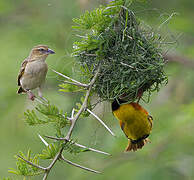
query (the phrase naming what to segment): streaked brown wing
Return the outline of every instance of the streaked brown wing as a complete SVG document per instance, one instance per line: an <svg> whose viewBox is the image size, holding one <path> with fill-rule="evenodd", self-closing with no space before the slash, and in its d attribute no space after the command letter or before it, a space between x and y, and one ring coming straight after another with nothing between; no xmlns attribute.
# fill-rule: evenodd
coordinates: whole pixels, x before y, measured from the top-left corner
<svg viewBox="0 0 194 180"><path fill-rule="evenodd" d="M18 86L22 85L20 84L20 80L24 73L26 65L27 65L28 61L26 58L23 62L22 62L20 71L18 75Z"/></svg>

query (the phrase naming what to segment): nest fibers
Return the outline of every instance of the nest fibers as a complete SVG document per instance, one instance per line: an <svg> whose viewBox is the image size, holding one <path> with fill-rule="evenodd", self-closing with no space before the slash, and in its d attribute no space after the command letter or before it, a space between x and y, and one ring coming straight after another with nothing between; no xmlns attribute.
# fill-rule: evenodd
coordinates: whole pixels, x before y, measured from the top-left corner
<svg viewBox="0 0 194 180"><path fill-rule="evenodd" d="M160 85L167 83L167 77L165 74L163 69L165 64L164 60L161 54L160 44L160 36L144 26L137 21L133 12L125 7L120 5L116 5L114 11L109 12L111 8L104 8L102 7L97 9L92 12L86 12L86 14L78 19L74 20L74 22L78 23L80 28L80 21L82 18L82 31L84 28L84 18L86 23L90 23L90 19L86 20L87 17L95 19L99 16L104 16L105 20L104 24L100 24L96 21L91 27L87 27L87 33L83 36L81 41L75 43L74 50L74 54L81 67L83 78L90 79L94 74L97 68L100 66L100 71L93 90L98 94L101 99L111 101L114 99L123 98L129 101L135 101L138 97L139 99L144 92L148 92L149 96L153 91L159 91Z"/></svg>

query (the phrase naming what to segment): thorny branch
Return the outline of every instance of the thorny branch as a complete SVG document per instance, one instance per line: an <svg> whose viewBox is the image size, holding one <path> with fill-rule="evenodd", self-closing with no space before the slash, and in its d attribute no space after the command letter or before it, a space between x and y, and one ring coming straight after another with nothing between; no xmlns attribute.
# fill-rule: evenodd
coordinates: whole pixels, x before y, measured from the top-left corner
<svg viewBox="0 0 194 180"><path fill-rule="evenodd" d="M80 165L72 162L66 159L62 156L61 155L61 159L67 163L74 166L85 170L91 172L100 174L98 173L102 173L101 172L88 168Z"/></svg>
<svg viewBox="0 0 194 180"><path fill-rule="evenodd" d="M73 119L72 120L70 128L65 139L69 141L71 137L72 133L73 130L77 121L77 120L82 113L83 112L86 110L88 102L88 97L89 99L90 94L93 84L94 84L99 72L100 68L99 67L96 73L93 78L89 84L89 87L86 93L84 101L80 109Z"/></svg>
<svg viewBox="0 0 194 180"><path fill-rule="evenodd" d="M89 84L84 84L77 81L54 70L53 71L59 75L73 82L67 82L73 85L79 86L87 88L87 89L84 101L82 105L77 114L76 113L74 117L74 109L72 110L72 114L70 118L68 119L71 119L71 125L67 134L65 138L57 138L49 136L45 136L45 137L56 140L64 141L64 146L68 141L69 143L72 133L77 121L82 113L85 111L87 111L100 121L103 126L114 136L114 134L102 120L87 108L88 104L88 99L90 95L91 91L99 72L100 68L101 67L99 67L96 72ZM61 147L58 153L57 153L52 161L48 167L44 167L34 164L31 162L18 155L19 159L20 158L30 165L42 170L43 172L44 170L44 175L43 180L46 180L52 168L58 160L62 160L67 163L85 170L95 173L99 173L101 172L85 167L80 165L72 162L64 158L63 153L64 147L65 146ZM74 143L75 145L79 147L88 149L88 150L103 154L108 155L110 155L111 154L101 151L91 148L89 148L80 144L76 143ZM48 145L48 143L39 135L40 138L47 147Z"/></svg>
<svg viewBox="0 0 194 180"><path fill-rule="evenodd" d="M17 155L17 157L23 160L27 163L34 167L42 170L46 170L47 169L43 167L33 163L27 160L21 156L19 155Z"/></svg>
<svg viewBox="0 0 194 180"><path fill-rule="evenodd" d="M108 155L112 155L106 152L101 151L93 148L87 147L83 145L79 144L75 142L73 142L73 144L79 147L84 148L91 151L103 154ZM68 141L64 138L60 138L49 136L44 136L47 138L60 141Z"/></svg>
<svg viewBox="0 0 194 180"><path fill-rule="evenodd" d="M61 73L54 70L52 70L52 71L65 78L75 83L68 82L69 84L72 84L77 86L88 87L89 85L82 83L71 78ZM66 83L67 83L67 82L66 82Z"/></svg>

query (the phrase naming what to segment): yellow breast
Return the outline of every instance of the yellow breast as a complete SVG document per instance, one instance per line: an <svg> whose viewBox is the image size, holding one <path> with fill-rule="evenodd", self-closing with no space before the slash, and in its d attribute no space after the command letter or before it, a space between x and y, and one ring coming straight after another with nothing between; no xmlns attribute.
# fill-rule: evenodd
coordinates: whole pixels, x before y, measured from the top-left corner
<svg viewBox="0 0 194 180"><path fill-rule="evenodd" d="M139 104L135 103L131 103L129 104L124 104L120 106L117 110L113 111L114 116L120 121L120 125L125 134L129 139L136 140L143 137L143 136L148 135L150 134L152 127L152 120L149 119L149 116L146 110L142 108Z"/></svg>

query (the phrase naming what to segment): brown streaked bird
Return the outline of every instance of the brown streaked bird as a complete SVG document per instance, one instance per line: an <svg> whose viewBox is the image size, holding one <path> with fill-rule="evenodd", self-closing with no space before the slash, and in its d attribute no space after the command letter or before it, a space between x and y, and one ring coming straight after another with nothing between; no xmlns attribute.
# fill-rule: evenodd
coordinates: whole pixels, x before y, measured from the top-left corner
<svg viewBox="0 0 194 180"><path fill-rule="evenodd" d="M48 55L50 54L54 54L55 52L52 50L47 47L49 46L43 45L37 45L39 46L35 46L31 51L28 57L23 61L18 77L18 84L19 88L17 92L18 94L23 93L27 93L29 97L29 99L34 100L35 96L31 91L32 90L38 88L38 95L43 99L44 99L42 95L41 89L43 84L44 84L46 76L48 69L48 67L45 61Z"/></svg>

